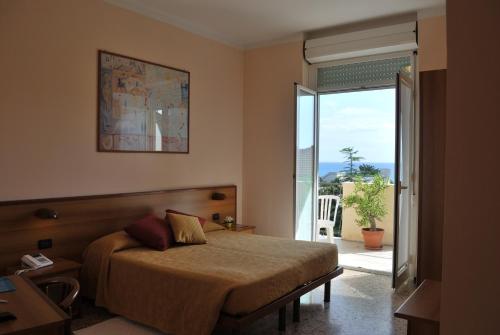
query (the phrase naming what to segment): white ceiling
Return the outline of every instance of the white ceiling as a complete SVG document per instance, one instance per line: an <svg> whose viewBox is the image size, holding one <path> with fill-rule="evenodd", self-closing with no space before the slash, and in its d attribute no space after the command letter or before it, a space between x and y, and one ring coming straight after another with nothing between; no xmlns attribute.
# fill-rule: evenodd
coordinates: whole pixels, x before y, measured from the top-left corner
<svg viewBox="0 0 500 335"><path fill-rule="evenodd" d="M418 11L427 8L441 7L445 4L445 0L104 0L107 2L139 13L209 38L241 48L248 48L280 41L297 39L301 33L308 31L383 17Z"/></svg>

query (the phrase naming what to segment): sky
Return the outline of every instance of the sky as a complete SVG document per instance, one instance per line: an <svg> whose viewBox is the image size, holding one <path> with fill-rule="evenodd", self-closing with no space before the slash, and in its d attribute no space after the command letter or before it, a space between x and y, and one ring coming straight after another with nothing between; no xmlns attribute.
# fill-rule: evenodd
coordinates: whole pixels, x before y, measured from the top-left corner
<svg viewBox="0 0 500 335"><path fill-rule="evenodd" d="M350 146L359 151L358 155L365 157L364 162L393 162L395 149L395 88L341 93L319 95L319 127L319 162L344 162L344 156L339 152L342 148Z"/></svg>

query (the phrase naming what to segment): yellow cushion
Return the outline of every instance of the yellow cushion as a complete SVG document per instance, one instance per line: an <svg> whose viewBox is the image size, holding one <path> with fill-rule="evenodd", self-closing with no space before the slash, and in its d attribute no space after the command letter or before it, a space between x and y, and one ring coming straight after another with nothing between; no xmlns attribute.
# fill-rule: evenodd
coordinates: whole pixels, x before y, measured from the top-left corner
<svg viewBox="0 0 500 335"><path fill-rule="evenodd" d="M174 236L175 241L179 243L202 244L208 242L199 221L197 217L175 214L171 213L167 213Z"/></svg>

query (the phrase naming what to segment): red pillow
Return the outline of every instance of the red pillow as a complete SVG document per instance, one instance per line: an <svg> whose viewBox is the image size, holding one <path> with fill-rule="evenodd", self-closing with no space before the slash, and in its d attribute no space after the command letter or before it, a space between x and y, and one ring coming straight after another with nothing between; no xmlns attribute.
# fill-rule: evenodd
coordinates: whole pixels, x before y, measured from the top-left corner
<svg viewBox="0 0 500 335"><path fill-rule="evenodd" d="M193 215L181 212L174 210L168 209L167 208L166 213L181 214L179 215L192 216L198 218L199 221L202 227L206 222L207 220L201 217L200 217ZM170 223L167 214L165 218L165 219L169 226L170 226Z"/></svg>
<svg viewBox="0 0 500 335"><path fill-rule="evenodd" d="M143 218L128 226L124 229L129 235L148 247L162 251L165 250L174 244L173 233L169 224L152 214L151 214Z"/></svg>

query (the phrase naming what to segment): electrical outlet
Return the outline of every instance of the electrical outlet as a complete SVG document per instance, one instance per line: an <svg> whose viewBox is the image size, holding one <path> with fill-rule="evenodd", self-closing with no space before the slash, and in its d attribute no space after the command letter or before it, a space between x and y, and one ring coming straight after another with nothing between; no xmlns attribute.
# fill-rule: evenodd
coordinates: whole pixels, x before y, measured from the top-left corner
<svg viewBox="0 0 500 335"><path fill-rule="evenodd" d="M212 214L212 220L214 221L218 221L220 219L220 215L219 213L216 213Z"/></svg>
<svg viewBox="0 0 500 335"><path fill-rule="evenodd" d="M38 243L38 248L39 250L52 248L52 239L45 239L43 240L39 240Z"/></svg>

